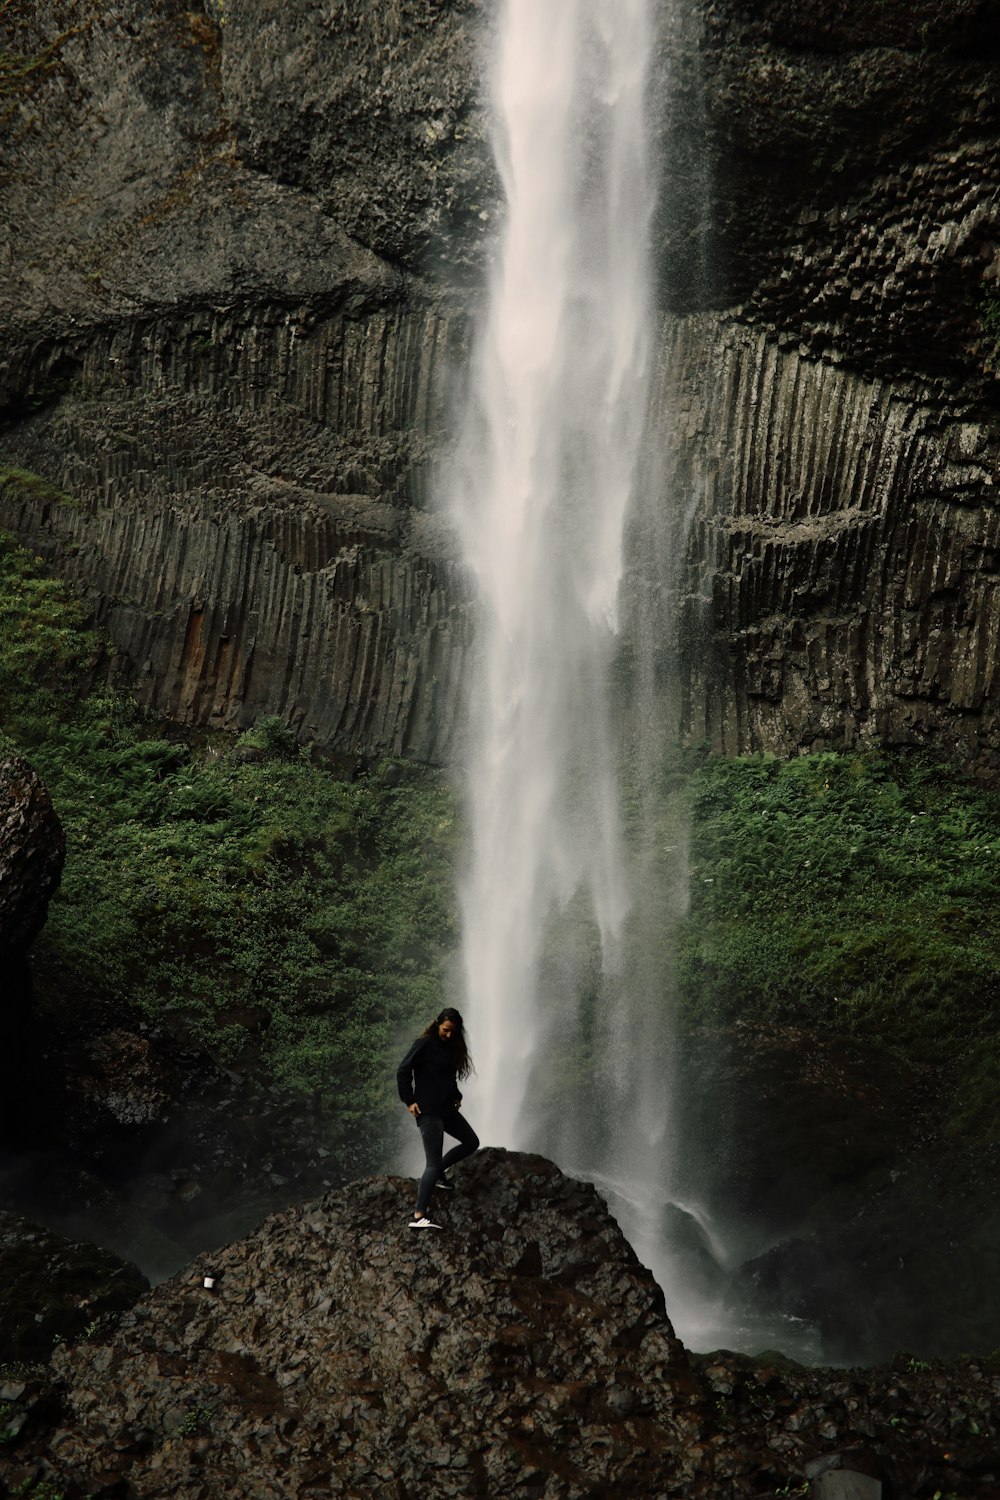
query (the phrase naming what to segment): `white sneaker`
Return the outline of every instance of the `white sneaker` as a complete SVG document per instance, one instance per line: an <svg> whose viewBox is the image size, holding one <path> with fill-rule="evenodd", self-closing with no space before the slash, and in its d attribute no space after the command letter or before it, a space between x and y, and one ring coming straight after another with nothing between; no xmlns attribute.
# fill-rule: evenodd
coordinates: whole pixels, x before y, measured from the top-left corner
<svg viewBox="0 0 1000 1500"><path fill-rule="evenodd" d="M434 1223L425 1215L410 1221L408 1225L409 1229L415 1229L419 1230L426 1229L442 1229L441 1225Z"/></svg>
<svg viewBox="0 0 1000 1500"><path fill-rule="evenodd" d="M445 1173L437 1181L435 1185L435 1190L439 1190L454 1191L454 1184Z"/></svg>

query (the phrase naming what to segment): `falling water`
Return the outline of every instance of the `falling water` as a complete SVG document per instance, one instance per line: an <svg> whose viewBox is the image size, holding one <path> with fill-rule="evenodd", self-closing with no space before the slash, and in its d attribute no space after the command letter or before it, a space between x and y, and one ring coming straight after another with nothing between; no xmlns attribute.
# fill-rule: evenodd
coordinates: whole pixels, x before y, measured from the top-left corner
<svg viewBox="0 0 1000 1500"><path fill-rule="evenodd" d="M670 578L691 497L674 496L661 396L651 420L653 301L648 247L655 197L647 135L653 0L501 0L492 85L493 148L507 206L473 358L451 506L481 606L468 761L472 848L462 889L464 993L479 1077L469 1091L469 1111L485 1142L542 1151L600 1186L632 1243L663 1285L678 1332L702 1347L774 1343L721 1308L720 1289L732 1255L677 1161L669 931L686 906L686 819L672 816L659 773L669 709ZM687 7L662 4L677 39L684 35ZM670 190L662 203L667 218L698 197ZM704 268L686 267L693 286Z"/></svg>
<svg viewBox="0 0 1000 1500"><path fill-rule="evenodd" d="M482 600L482 664L477 675L470 768L473 852L463 896L465 981L480 1076L477 1125L486 1141L552 1148L552 1122L538 1104L539 1066L556 1041L588 1073L584 1029L593 1024L578 990L618 972L631 891L621 833L608 685L618 630L624 532L646 413L650 315L647 239L652 200L644 131L650 31L646 0L505 0L493 84L493 145L506 200L506 216L475 356L455 504L463 545ZM539 980L553 948L553 923L582 911L579 929L593 933L561 998ZM573 1136L577 1121L571 1108L559 1121Z"/></svg>
<svg viewBox="0 0 1000 1500"><path fill-rule="evenodd" d="M507 206L474 352L452 507L481 608L468 760L472 847L462 891L464 994L480 1078L469 1091L469 1111L486 1142L542 1151L601 1187L630 1240L663 1285L678 1333L700 1347L797 1343L788 1333L751 1327L720 1301L727 1268L743 1257L704 1210L677 1151L669 930L684 910L687 886L685 818L672 815L659 774L669 709L670 580L691 496L674 495L662 392L651 401L655 313L648 246L655 198L647 133L653 35L650 0L502 0L492 81L493 148ZM671 188L662 204L668 220L697 197ZM684 36L686 6L661 5L677 40Z"/></svg>

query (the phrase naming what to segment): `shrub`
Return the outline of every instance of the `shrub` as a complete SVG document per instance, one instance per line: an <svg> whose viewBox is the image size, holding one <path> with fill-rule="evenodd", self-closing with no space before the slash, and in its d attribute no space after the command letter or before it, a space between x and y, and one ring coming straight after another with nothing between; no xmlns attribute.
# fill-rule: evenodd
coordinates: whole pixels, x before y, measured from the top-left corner
<svg viewBox="0 0 1000 1500"><path fill-rule="evenodd" d="M691 903L681 934L680 986L682 1009L689 1020L742 1018L828 1028L905 1050L916 1061L957 1063L971 1052L997 1061L994 1079L1000 1079L1000 938L993 919L1000 893L1000 796L922 753L807 755L787 763L761 756L704 762L692 773ZM978 1071L974 1095L985 1098L994 1087Z"/></svg>

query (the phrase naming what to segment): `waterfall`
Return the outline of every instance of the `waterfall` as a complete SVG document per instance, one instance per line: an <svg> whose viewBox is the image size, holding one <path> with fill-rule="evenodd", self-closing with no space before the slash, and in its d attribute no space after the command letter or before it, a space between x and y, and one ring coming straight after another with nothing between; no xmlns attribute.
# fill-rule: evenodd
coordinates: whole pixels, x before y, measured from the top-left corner
<svg viewBox="0 0 1000 1500"><path fill-rule="evenodd" d="M472 357L450 507L479 606L466 767L472 846L460 890L463 926L463 999L479 1076L467 1089L469 1114L485 1143L540 1151L600 1186L632 1244L663 1286L677 1331L699 1347L788 1344L749 1326L722 1301L726 1270L739 1256L699 1201L689 1165L677 1160L670 927L687 908L687 820L666 795L661 770L671 719L672 588L692 499L675 479L663 369L653 382L655 312L649 247L655 202L647 108L654 47L651 0L501 0L492 69L492 143L506 205ZM683 169L661 204L672 244L687 206L692 253L680 279L691 291L706 275L704 192L693 169L692 143L677 140ZM692 57L687 6L661 6L680 56Z"/></svg>
<svg viewBox="0 0 1000 1500"><path fill-rule="evenodd" d="M506 215L475 352L453 504L463 550L479 589L481 658L472 705L469 766L472 854L462 896L466 1005L478 1060L477 1127L485 1140L513 1146L553 1145L539 1090L539 1067L554 1038L565 1052L591 1022L574 995L543 994L539 979L555 921L583 903L597 953L582 957L607 977L618 973L630 892L618 807L615 734L607 685L617 639L624 532L646 413L651 317L647 244L652 198L645 135L645 96L650 36L647 0L504 0L492 87L493 147L506 199ZM561 1121L572 1139L578 1127L573 1109Z"/></svg>

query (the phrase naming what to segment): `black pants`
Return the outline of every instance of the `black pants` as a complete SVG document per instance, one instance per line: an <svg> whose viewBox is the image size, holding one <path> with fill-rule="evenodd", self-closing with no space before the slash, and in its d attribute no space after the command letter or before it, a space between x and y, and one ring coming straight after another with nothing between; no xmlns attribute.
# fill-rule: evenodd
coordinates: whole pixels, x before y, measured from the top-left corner
<svg viewBox="0 0 1000 1500"><path fill-rule="evenodd" d="M474 1153L480 1144L477 1135L455 1108L443 1117L421 1113L417 1118L426 1157L426 1166L419 1182L416 1205L417 1215L425 1212L431 1199L434 1187L442 1173L457 1162ZM459 1143L442 1157L444 1133L455 1138Z"/></svg>

